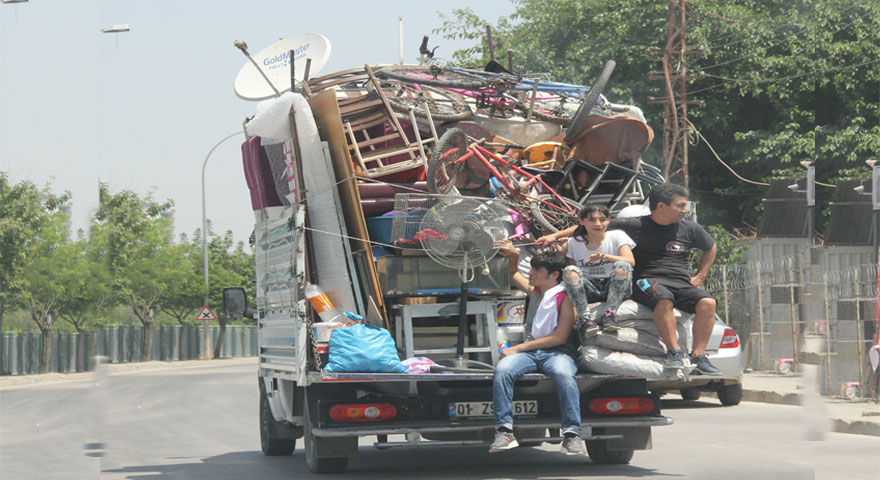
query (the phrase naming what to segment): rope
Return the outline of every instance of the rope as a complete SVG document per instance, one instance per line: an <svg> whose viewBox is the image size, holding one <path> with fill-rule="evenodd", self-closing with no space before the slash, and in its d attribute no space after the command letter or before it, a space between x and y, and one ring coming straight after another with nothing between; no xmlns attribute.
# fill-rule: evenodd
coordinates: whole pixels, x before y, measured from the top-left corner
<svg viewBox="0 0 880 480"><path fill-rule="evenodd" d="M422 248L401 246L379 242L364 238L354 236L339 234L334 232L330 232L310 227L301 227L306 230L345 239L361 241L372 245L392 248L402 250L425 250ZM514 247L535 245L537 242L522 242L520 243L513 244Z"/></svg>
<svg viewBox="0 0 880 480"><path fill-rule="evenodd" d="M769 186L769 183L759 182L747 179L741 176L736 172L726 163L722 160L708 141L696 128L689 120L688 123L693 131L705 143L717 160L719 162L725 167L738 179L744 182L756 185L765 186ZM814 182L815 184L821 186L835 188L836 185L815 181ZM696 143L692 143L694 146Z"/></svg>

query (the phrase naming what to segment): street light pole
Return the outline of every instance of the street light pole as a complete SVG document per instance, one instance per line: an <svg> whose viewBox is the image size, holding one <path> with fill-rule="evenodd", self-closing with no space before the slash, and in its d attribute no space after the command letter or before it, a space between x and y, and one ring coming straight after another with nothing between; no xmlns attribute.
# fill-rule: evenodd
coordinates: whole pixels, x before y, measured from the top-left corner
<svg viewBox="0 0 880 480"><path fill-rule="evenodd" d="M810 247L814 247L815 227L815 165L811 162L801 162L801 165L807 169L806 188L807 213L808 217L808 238Z"/></svg>
<svg viewBox="0 0 880 480"><path fill-rule="evenodd" d="M872 168L872 188L871 192L873 216L873 260L880 265L880 160L870 160L865 163Z"/></svg>
<svg viewBox="0 0 880 480"><path fill-rule="evenodd" d="M207 237L208 233L207 226L206 203L205 175L207 163L213 152L223 143L227 140L244 132L239 131L228 135L216 143L207 154L203 162L201 173L202 220L202 239L203 269L205 286L204 305L208 306L209 288L209 273L208 266ZM210 339L208 338L209 324L209 320L204 320L204 345L202 358L206 359L210 358L209 352L210 348Z"/></svg>

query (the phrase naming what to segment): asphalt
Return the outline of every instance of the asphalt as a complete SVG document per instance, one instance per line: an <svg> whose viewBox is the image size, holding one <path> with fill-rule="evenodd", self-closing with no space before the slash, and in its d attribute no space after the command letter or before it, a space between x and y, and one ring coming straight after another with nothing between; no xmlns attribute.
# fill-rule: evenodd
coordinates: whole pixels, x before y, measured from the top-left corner
<svg viewBox="0 0 880 480"><path fill-rule="evenodd" d="M863 435L880 436L880 402L868 399L847 399L840 397L820 396L817 392L815 371L806 366L800 374L777 374L762 372L745 372L743 379L743 401L779 404L808 409L817 423L817 430ZM228 365L257 364L257 357L239 357L228 359L112 364L104 365L108 374L122 374L169 368L194 368L219 365L221 363ZM94 376L92 372L62 374L58 373L0 377L0 390L8 389L51 382L64 382L88 380Z"/></svg>

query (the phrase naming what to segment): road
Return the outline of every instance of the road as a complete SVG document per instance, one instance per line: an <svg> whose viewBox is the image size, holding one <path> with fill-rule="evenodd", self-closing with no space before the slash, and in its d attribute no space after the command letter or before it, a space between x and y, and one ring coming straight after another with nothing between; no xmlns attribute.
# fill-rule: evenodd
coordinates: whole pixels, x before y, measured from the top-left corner
<svg viewBox="0 0 880 480"><path fill-rule="evenodd" d="M313 477L304 466L301 441L293 457L264 457L259 450L256 365L218 361L204 366L144 371L93 377L83 380L0 389L0 479L264 479ZM465 479L604 478L660 477L690 479L876 479L880 468L880 437L824 433L821 440L808 440L811 422L801 407L746 402L736 407L724 408L714 400L684 402L671 397L664 401L664 413L676 419L674 425L654 429L654 450L637 452L630 466L594 466L588 459L562 456L552 444L489 455L483 447L402 448L379 452L370 446L372 439L362 439L360 454L351 461L349 471L340 478L436 478Z"/></svg>

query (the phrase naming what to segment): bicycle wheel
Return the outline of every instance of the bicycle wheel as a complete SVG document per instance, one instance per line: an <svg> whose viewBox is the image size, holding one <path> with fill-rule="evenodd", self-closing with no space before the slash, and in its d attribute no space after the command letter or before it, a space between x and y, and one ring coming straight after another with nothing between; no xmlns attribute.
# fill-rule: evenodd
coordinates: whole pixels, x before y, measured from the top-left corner
<svg viewBox="0 0 880 480"><path fill-rule="evenodd" d="M409 66L387 66L376 72L377 76L384 78L397 80L407 83L433 86L444 88L457 88L474 90L486 87L489 83L477 72L464 72L432 65L423 67Z"/></svg>
<svg viewBox="0 0 880 480"><path fill-rule="evenodd" d="M536 197L530 204L530 208L533 220L535 220L540 228L547 233L554 233L567 228L576 224L578 219L578 214L583 206L573 200L561 196L561 199L564 204L560 204L560 199L551 194L543 194Z"/></svg>
<svg viewBox="0 0 880 480"><path fill-rule="evenodd" d="M565 126L570 125L574 116L582 103L579 99L574 98L561 95L548 94L545 98L536 99L534 103L535 108L532 112L532 116L537 119ZM528 97L523 101L518 103L517 107L524 115L528 115L530 102ZM538 95L543 95L540 91Z"/></svg>
<svg viewBox="0 0 880 480"><path fill-rule="evenodd" d="M462 171L464 167L464 163L455 163L460 158L467 152L468 141L465 132L458 128L451 128L440 137L432 152L426 173L428 192L445 194L458 184L459 180L463 178Z"/></svg>
<svg viewBox="0 0 880 480"><path fill-rule="evenodd" d="M424 118L428 117L423 106L427 105L433 119L439 121L459 121L469 118L472 114L471 110L462 98L456 94L442 89L429 86L421 86L417 88L410 84L396 80L384 80L380 82L380 87L394 110L405 113L412 109L415 115Z"/></svg>
<svg viewBox="0 0 880 480"><path fill-rule="evenodd" d="M591 87L584 99L580 107L574 116L571 123L566 131L563 141L570 144L576 139L584 122L589 115L598 98L608 81L616 65L615 60L608 60L602 70L596 81Z"/></svg>

